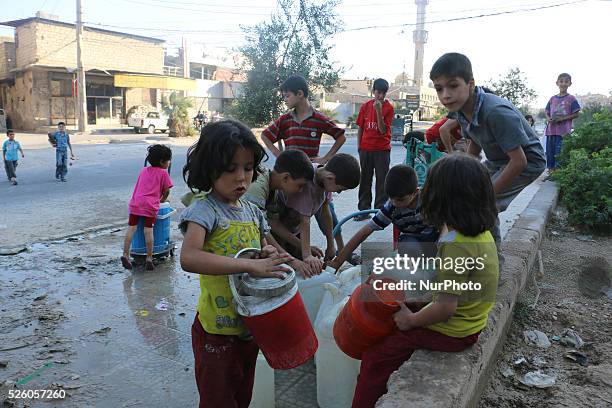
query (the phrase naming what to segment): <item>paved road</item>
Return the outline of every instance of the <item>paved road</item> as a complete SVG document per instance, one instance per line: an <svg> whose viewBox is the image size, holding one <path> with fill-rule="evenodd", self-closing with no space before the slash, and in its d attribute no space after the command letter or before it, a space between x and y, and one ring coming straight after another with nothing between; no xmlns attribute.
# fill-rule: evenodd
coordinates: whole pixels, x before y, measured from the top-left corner
<svg viewBox="0 0 612 408"><path fill-rule="evenodd" d="M52 148L25 150L25 159L21 160L18 169L19 186L13 186L6 181L0 181L0 201L5 215L0 220L0 247L12 247L42 240L50 236L69 235L75 231L108 223L122 222L127 216L127 205L140 169L143 165L147 143L135 143L84 145L74 145L78 159L69 169L66 183L56 182L54 177L55 165L55 154ZM180 208L179 198L187 189L182 179L181 171L184 164L187 148L174 146L171 174L175 184L170 199L171 205ZM401 145L393 145L392 163L399 163L403 161L405 150ZM352 211L356 190L337 198L341 208L344 197L348 198L346 212ZM357 156L356 139L349 139L341 151ZM331 145L331 141L324 141L321 148L324 153ZM271 166L274 159L270 159L266 165Z"/></svg>
<svg viewBox="0 0 612 408"><path fill-rule="evenodd" d="M15 247L44 240L50 237L65 236L84 229L111 223L120 223L127 219L127 206L138 174L143 164L148 144L143 142L90 145L75 145L75 151L79 159L69 169L67 183L59 183L54 179L55 163L55 151L50 148L25 150L26 158L21 161L18 169L19 185L14 187L7 181L0 181L0 202L5 216L0 217L0 247ZM182 208L179 197L188 190L182 179L181 171L184 165L187 146L173 146L173 162L171 173L175 186L170 196L170 203L176 208ZM502 235L512 225L512 221L530 200L538 185L527 189L501 217L502 223ZM334 201L339 218L357 210L357 189L335 196ZM406 149L398 143L392 146L391 164L403 163ZM357 156L356 139L350 137L340 151ZM357 230L360 224L352 222L346 225L347 235ZM323 139L321 150L323 154L330 148L332 141ZM313 230L314 238L319 245L323 244L323 238ZM272 166L274 161L272 156L265 165Z"/></svg>

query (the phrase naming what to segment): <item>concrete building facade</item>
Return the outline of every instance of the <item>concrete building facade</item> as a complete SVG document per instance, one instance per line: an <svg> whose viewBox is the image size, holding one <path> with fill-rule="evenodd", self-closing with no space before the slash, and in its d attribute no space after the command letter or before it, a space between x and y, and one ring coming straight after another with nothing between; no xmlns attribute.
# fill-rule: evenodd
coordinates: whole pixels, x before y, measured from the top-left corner
<svg viewBox="0 0 612 408"><path fill-rule="evenodd" d="M0 38L0 107L6 111L16 129L29 130L55 125L61 121L71 125L76 123L75 107L77 102L76 63L76 25L49 18L34 17L25 19L0 23L15 28L14 38ZM159 106L158 78L163 77L164 55L163 40L101 29L85 27L83 34L83 62L86 72L87 118L89 125L116 125L124 122L127 110L133 105L146 105ZM124 87L116 85L116 76L122 74L132 74L140 76L138 86Z"/></svg>

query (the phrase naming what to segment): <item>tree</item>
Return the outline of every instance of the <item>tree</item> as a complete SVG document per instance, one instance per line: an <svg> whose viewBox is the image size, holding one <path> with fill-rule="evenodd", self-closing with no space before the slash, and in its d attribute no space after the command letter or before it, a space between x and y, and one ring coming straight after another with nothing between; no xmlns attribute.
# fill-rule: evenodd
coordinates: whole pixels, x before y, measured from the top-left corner
<svg viewBox="0 0 612 408"><path fill-rule="evenodd" d="M280 114L283 99L278 88L286 78L294 74L299 74L305 77L309 84L311 91L317 88L322 88L330 92L338 82L341 70L330 58L329 53L331 46L327 45L331 38L340 31L340 23L334 11L339 0L278 0L278 11L272 15L270 21L263 22L255 26L243 28L246 36L246 44L239 48L245 59L244 69L247 74L247 80L241 96L232 107L231 115L253 126L266 125Z"/></svg>
<svg viewBox="0 0 612 408"><path fill-rule="evenodd" d="M490 80L488 86L498 95L510 101L525 114L529 111L529 105L537 96L535 90L529 87L522 71L517 67L511 68L505 76L500 76L497 81Z"/></svg>
<svg viewBox="0 0 612 408"><path fill-rule="evenodd" d="M169 132L169 136L182 137L187 135L190 125L190 120L188 110L192 105L189 99L174 92L172 92L169 97L163 96L162 99L162 108L165 114L168 115L170 121Z"/></svg>

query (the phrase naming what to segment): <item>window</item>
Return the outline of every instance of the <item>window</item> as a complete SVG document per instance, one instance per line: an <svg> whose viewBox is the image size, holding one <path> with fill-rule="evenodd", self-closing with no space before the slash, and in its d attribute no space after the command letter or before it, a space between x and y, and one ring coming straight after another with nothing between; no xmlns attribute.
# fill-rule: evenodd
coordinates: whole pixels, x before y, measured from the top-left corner
<svg viewBox="0 0 612 408"><path fill-rule="evenodd" d="M62 79L64 80L51 80L51 96L56 97L68 97L72 96L72 80Z"/></svg>
<svg viewBox="0 0 612 408"><path fill-rule="evenodd" d="M107 84L86 83L86 90L87 96L109 97L116 96L122 96L121 88L115 88L113 85Z"/></svg>

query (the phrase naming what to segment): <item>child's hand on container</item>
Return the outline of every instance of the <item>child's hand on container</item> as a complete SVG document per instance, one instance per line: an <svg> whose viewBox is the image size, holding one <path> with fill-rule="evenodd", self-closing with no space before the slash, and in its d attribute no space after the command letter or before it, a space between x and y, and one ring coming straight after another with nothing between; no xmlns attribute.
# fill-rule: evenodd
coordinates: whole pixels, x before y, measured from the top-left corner
<svg viewBox="0 0 612 408"><path fill-rule="evenodd" d="M393 315L394 320L398 329L404 331L409 330L415 327L412 323L413 313L403 302L399 302L400 310Z"/></svg>
<svg viewBox="0 0 612 408"><path fill-rule="evenodd" d="M313 257L322 258L323 258L324 254L322 250L316 246L311 246L311 254Z"/></svg>
<svg viewBox="0 0 612 408"><path fill-rule="evenodd" d="M310 266L300 260L294 258L289 264L295 271L298 275L305 279L309 278L315 275L311 270Z"/></svg>
<svg viewBox="0 0 612 408"><path fill-rule="evenodd" d="M277 255L278 255L278 251L274 246L270 245L265 245L261 250L259 256L260 259L271 257ZM285 253L281 255L289 256L289 255Z"/></svg>
<svg viewBox="0 0 612 408"><path fill-rule="evenodd" d="M312 275L316 275L320 274L323 268L323 261L319 258L311 255L305 258L304 261L310 268L311 272Z"/></svg>
<svg viewBox="0 0 612 408"><path fill-rule="evenodd" d="M266 258L253 260L249 262L249 268L248 272L250 276L263 278L272 277L274 278L285 279L287 273L291 272L288 267L281 265L290 261L293 257L289 256L281 256L277 254Z"/></svg>

